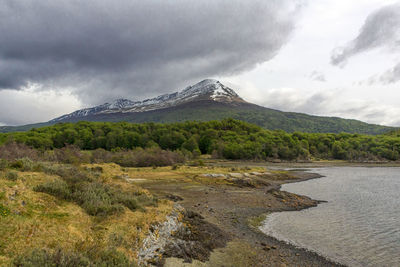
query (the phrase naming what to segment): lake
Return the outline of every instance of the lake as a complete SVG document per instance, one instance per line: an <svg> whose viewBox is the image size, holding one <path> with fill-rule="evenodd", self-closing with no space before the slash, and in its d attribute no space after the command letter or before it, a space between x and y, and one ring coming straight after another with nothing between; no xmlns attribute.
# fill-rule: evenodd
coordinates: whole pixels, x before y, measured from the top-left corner
<svg viewBox="0 0 400 267"><path fill-rule="evenodd" d="M276 238L313 251L344 264L352 266L400 266L400 168L382 167L369 168L365 167L334 167L330 168L318 168L309 170L325 176L325 177L308 181L283 185L282 190L311 197L315 199L329 201L314 208L298 211L274 213L268 216L261 228L263 232Z"/></svg>

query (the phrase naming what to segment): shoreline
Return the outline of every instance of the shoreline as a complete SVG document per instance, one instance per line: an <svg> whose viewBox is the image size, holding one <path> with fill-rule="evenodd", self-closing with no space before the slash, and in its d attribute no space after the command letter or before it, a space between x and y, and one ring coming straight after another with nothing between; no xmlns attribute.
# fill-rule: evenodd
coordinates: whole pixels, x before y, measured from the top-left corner
<svg viewBox="0 0 400 267"><path fill-rule="evenodd" d="M392 162L383 161L381 162L355 162L335 160L329 161L311 161L307 162L285 161L280 162L264 161L248 161L226 160L210 160L207 164L218 166L250 166L259 167L261 166L281 170L285 168L298 169L320 168L331 167L400 167L400 161Z"/></svg>
<svg viewBox="0 0 400 267"><path fill-rule="evenodd" d="M199 261L195 259L190 259L191 263L175 257L165 258L163 264L167 266L346 266L342 264L311 251L277 239L264 233L250 224L252 218L260 217L261 214L285 211L297 211L315 206L324 201L314 200L306 196L302 196L283 191L281 191L281 185L286 183L299 182L324 177L318 174L298 170L282 172L282 175L278 173L274 176L267 176L260 185L254 186L242 185L236 186L221 184L203 185L191 185L177 183L169 184L143 184L142 186L151 192L161 196L173 195L178 197L177 201L186 211L196 213L205 224L211 224L226 234L227 238L225 246L216 246L210 250L208 260L204 261ZM228 263L238 255L247 261L240 264L236 262Z"/></svg>
<svg viewBox="0 0 400 267"><path fill-rule="evenodd" d="M272 212L267 215L260 223L257 228L264 235L278 242L283 243L296 249L299 249L311 255L315 255L317 257L321 257L334 265L332 266L347 266L345 264L328 257L316 251L309 249L306 247L293 243L288 240L280 239L276 237L261 230L260 228L264 226L269 215L276 214L281 212L285 212L298 211L308 209L313 207L317 207L320 203L325 203L328 201L322 200L315 200L319 203L315 206L310 206L297 210L281 210ZM323 178L324 176L317 173L311 173L306 170L309 168L317 168L319 167L306 167L303 169L294 169L293 171L297 172L301 174L306 174L308 173L316 175L313 177L302 177L297 180L289 181L280 185L279 190L282 191L281 189L282 185L286 184L295 183L299 183L315 179ZM325 167L340 167L336 165L334 166L324 166ZM321 168L322 166L318 166ZM357 166L352 166L355 167Z"/></svg>

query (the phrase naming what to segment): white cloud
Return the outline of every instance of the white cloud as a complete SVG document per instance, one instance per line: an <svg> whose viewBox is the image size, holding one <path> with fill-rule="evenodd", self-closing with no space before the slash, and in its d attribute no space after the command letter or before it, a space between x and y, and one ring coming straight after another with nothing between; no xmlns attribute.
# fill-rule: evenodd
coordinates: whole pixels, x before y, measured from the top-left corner
<svg viewBox="0 0 400 267"><path fill-rule="evenodd" d="M76 109L81 108L82 104L76 97L65 91L37 91L33 88L26 89L18 91L12 90L0 90L0 121L5 125L19 125L46 121Z"/></svg>

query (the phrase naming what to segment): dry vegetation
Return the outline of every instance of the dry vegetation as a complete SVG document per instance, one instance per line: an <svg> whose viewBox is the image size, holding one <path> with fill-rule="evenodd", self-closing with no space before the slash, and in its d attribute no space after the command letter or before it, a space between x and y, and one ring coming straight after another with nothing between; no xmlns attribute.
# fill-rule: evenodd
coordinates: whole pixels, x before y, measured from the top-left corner
<svg viewBox="0 0 400 267"><path fill-rule="evenodd" d="M51 164L43 164L44 171L24 171L8 169L3 169L0 173L0 233L2 237L0 243L0 266L6 266L12 264L19 266L38 266L44 262L52 262L58 266L89 266L84 263L97 264L103 263L107 266L128 266L136 260L136 254L151 225L164 220L172 208L171 202L164 200L156 200L148 192L133 184L128 182L122 177L126 175L117 164L89 165L82 168L71 166ZM67 181L73 177L86 179L77 192L67 192L69 186L73 187L77 185L77 181ZM88 182L89 177L94 180Z"/></svg>
<svg viewBox="0 0 400 267"><path fill-rule="evenodd" d="M188 229L198 229L193 232L177 238L187 246L183 251L172 249L162 252L156 264L169 263L164 261L164 257L180 257L187 260L196 259L203 261L209 259L211 250L216 250L211 255L211 262L220 262L218 258L233 258L240 251L251 254L251 250L245 249L248 244L230 243L225 250L216 249L224 246L229 238L215 224L216 217L206 217L207 223L201 215L184 216L192 208L202 209L198 203L204 199L204 193L215 198L214 204L225 201L219 212L225 218L226 208L264 204L265 198L264 190L270 190L283 181L292 178L287 172L272 171L268 172L262 167L231 166L227 167L209 164L210 159L194 159L177 152L166 151L155 148L147 149L108 151L103 150L89 151L82 151L73 146L69 146L51 151L39 151L20 144L10 143L0 147L0 250L0 266L136 266L146 238L154 234L154 227L162 225L175 210L174 201L181 200L187 211L182 211L182 223ZM254 195L254 201L242 197L241 192L245 193L251 190L260 190L260 196ZM211 239L219 233L222 238ZM198 250L193 248L194 241L197 245Z"/></svg>
<svg viewBox="0 0 400 267"><path fill-rule="evenodd" d="M164 167L138 167L134 168L122 167L114 163L86 164L66 164L54 162L34 161L19 154L7 153L3 151L4 158L0 161L0 234L2 238L0 242L0 266L39 266L45 262L53 266L89 266L93 265L116 266L133 266L137 260L137 254L151 226L162 222L172 210L173 206L171 201L164 199L158 199L141 187L139 183L185 183L189 186L200 184L231 184L225 177L211 178L203 175L212 173L227 174L231 172L259 171L263 168L248 169L179 165ZM44 156L35 155L39 151L28 151L31 158L38 159ZM27 149L26 147L14 147L17 152ZM193 165L204 165L196 160Z"/></svg>

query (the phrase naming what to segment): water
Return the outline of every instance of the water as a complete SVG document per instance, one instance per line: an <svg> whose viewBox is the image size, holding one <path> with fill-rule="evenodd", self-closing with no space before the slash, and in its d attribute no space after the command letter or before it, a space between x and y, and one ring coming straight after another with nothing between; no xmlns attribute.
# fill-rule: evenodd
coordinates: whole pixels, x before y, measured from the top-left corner
<svg viewBox="0 0 400 267"><path fill-rule="evenodd" d="M400 168L332 167L311 170L327 177L303 182L283 185L282 190L308 196L314 199L327 200L329 203L322 203L317 207L295 212L282 212L269 215L261 228L262 231L277 238L291 243L295 245L307 248L327 257L350 266L400 266Z"/></svg>

